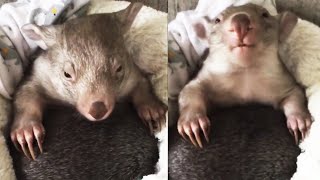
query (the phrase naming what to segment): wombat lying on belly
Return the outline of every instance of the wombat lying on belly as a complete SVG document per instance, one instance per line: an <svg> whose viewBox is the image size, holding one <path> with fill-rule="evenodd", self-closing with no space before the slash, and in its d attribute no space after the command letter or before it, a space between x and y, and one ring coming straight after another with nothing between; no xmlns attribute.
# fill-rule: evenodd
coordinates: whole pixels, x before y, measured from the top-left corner
<svg viewBox="0 0 320 180"><path fill-rule="evenodd" d="M91 121L97 121L105 119L112 113L116 102L125 97L131 100L140 116L151 131L155 128L161 128L165 121L166 106L155 96L149 81L141 71L130 58L126 50L123 36L130 27L142 6L139 2L131 5L124 10L115 13L91 15L86 17L69 21L62 25L42 27L35 26L30 24L23 27L23 30L29 38L37 42L40 47L46 50L35 60L30 74L19 88L15 96L14 109L14 119L11 130L11 138L17 148L22 150L27 157L35 158L33 143L36 141L41 153L45 130L42 124L42 116L44 108L47 104L58 103L68 104L76 107L81 114Z"/></svg>

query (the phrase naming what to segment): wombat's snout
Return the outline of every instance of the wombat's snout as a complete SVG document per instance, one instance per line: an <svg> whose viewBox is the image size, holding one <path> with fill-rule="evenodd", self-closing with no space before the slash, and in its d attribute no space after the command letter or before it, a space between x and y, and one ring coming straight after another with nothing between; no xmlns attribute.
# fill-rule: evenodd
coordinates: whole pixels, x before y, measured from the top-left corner
<svg viewBox="0 0 320 180"><path fill-rule="evenodd" d="M104 117L108 111L106 105L103 103L105 102L97 101L93 103L92 103L90 108L89 113L91 116L97 120L98 120Z"/></svg>
<svg viewBox="0 0 320 180"><path fill-rule="evenodd" d="M251 23L249 16L246 14L240 13L242 14L236 14L236 15L232 17L231 22L231 27L230 31L231 33L235 33L239 40L243 40L246 35L247 35L250 30L252 30Z"/></svg>
<svg viewBox="0 0 320 180"><path fill-rule="evenodd" d="M80 113L85 116L88 120L93 121L99 121L108 118L113 111L115 104L115 96L111 93L104 94L100 93L85 93L84 95L80 96L80 98L77 103L77 108Z"/></svg>

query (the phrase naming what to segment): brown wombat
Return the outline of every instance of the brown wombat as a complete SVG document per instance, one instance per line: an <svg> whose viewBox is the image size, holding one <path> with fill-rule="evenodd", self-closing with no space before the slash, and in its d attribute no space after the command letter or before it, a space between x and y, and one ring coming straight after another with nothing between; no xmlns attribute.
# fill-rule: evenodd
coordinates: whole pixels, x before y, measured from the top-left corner
<svg viewBox="0 0 320 180"><path fill-rule="evenodd" d="M150 129L159 128L164 125L165 119L166 106L154 95L150 82L130 57L126 49L126 45L124 39L124 35L130 28L137 14L142 7L142 3L133 3L124 10L114 13L90 15L85 17L69 21L61 25L42 27L30 24L23 27L24 33L41 47L46 50L37 58L33 64L30 76L26 77L18 89L14 99L14 119L11 130L11 138L17 148L22 150L27 157L35 158L33 143L37 142L40 152L42 152L42 146L45 130L42 124L42 116L46 105L57 103L68 104L77 108L78 111L90 121L98 121L106 119L113 111L116 102L124 98L130 99L134 105L140 117Z"/></svg>

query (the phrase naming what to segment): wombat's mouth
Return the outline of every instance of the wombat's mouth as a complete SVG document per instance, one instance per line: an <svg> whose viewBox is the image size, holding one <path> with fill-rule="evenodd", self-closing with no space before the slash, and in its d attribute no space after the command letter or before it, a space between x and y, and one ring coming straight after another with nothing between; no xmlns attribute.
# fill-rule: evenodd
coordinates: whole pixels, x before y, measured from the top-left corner
<svg viewBox="0 0 320 180"><path fill-rule="evenodd" d="M249 31L253 30L255 27L252 25L249 26L249 28L248 26L246 30ZM235 29L233 28L231 28L227 31L231 32L235 32Z"/></svg>
<svg viewBox="0 0 320 180"><path fill-rule="evenodd" d="M252 48L255 46L252 44L239 44L234 48L240 47L241 48L245 48L243 47L248 48Z"/></svg>
<svg viewBox="0 0 320 180"><path fill-rule="evenodd" d="M253 44L238 44L236 45L231 47L231 50L234 51L238 52L238 51L242 52L245 51L250 51L256 46Z"/></svg>
<svg viewBox="0 0 320 180"><path fill-rule="evenodd" d="M249 44L241 43L243 44L238 44L235 46L233 46L231 50L233 54L239 57L239 58L243 58L241 57L247 58L248 56L252 56L252 53L254 53L255 49L256 46L253 44Z"/></svg>
<svg viewBox="0 0 320 180"><path fill-rule="evenodd" d="M240 43L236 45L232 47L231 46L232 51L237 50L238 51L239 50L241 51L246 50L244 51L250 50L251 51L254 47L255 49L255 45L254 44L250 44Z"/></svg>

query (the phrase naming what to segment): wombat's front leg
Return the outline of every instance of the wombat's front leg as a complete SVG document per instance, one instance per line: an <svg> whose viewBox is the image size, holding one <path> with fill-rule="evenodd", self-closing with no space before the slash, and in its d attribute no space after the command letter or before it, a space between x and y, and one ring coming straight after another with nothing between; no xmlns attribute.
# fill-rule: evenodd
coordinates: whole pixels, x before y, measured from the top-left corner
<svg viewBox="0 0 320 180"><path fill-rule="evenodd" d="M25 84L18 90L15 98L14 107L14 120L11 129L11 139L14 144L18 150L22 150L25 155L30 159L30 154L33 160L35 158L35 154L33 146L34 138L36 139L39 148L41 153L43 152L42 144L44 139L45 130L42 124L42 113L44 104L44 100L40 93L39 86L38 86L30 81Z"/></svg>
<svg viewBox="0 0 320 180"><path fill-rule="evenodd" d="M179 98L179 102L180 116L178 122L178 130L180 135L186 140L187 140L186 134L193 144L197 147L203 147L200 135L201 130L207 142L209 142L210 122L208 118L206 113L207 109L207 103L202 89L200 84L196 80L192 80L184 87L180 94Z"/></svg>
<svg viewBox="0 0 320 180"><path fill-rule="evenodd" d="M306 107L304 95L302 91L298 86L291 91L289 96L284 99L281 103L281 106L284 111L285 115L287 119L287 126L290 132L294 137L295 141L298 145L298 131L300 131L302 140L304 139L311 126L311 122L312 123L310 114Z"/></svg>
<svg viewBox="0 0 320 180"><path fill-rule="evenodd" d="M154 94L151 87L151 83L145 78L142 78L139 83L133 91L132 95L132 99L133 103L135 106L140 117L150 129L151 133L155 130L161 130L162 126L164 126L166 120L165 115L167 109L166 105L161 102ZM156 124L156 128L155 129L152 122L153 120Z"/></svg>

